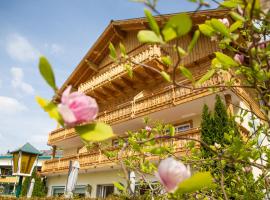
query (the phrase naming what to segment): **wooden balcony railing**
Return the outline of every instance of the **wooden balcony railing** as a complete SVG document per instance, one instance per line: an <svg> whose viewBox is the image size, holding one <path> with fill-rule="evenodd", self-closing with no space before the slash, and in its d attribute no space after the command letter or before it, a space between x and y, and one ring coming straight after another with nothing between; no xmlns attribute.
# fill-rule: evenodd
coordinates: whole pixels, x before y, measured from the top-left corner
<svg viewBox="0 0 270 200"><path fill-rule="evenodd" d="M3 176L1 177L0 178L0 183L16 183L18 179L16 176L4 176L6 177Z"/></svg>
<svg viewBox="0 0 270 200"><path fill-rule="evenodd" d="M78 154L80 155L66 157L47 161L44 162L42 168L42 174L64 173L68 172L69 165L69 161L71 160L75 161L75 160L79 161L81 169L87 169L112 166L119 164L117 159L109 159L104 155L98 151L97 152ZM186 149L185 146L188 141L184 140L177 139L173 141L173 143L176 155L177 154L186 153ZM200 139L200 129L198 128L194 128L184 132L178 133L179 134L183 135L183 137L187 137L196 139ZM157 158L155 157L149 157L150 160L155 159ZM168 144L165 141L164 145L170 145ZM126 153L127 156L130 155L127 151Z"/></svg>
<svg viewBox="0 0 270 200"><path fill-rule="evenodd" d="M104 84L105 84L109 81L111 81L116 78L120 76L123 76L123 74L127 73L123 63L118 65L114 64L110 69L103 73L99 75L95 76L88 81L84 83L83 83L79 86L78 91L86 93L86 92L90 90L94 90L95 88L99 87ZM132 60L137 63L142 63L156 58L160 58L161 54L161 50L159 46L155 45L154 45L147 46L147 49L143 50L139 53L131 57L131 61ZM131 66L135 66L132 63Z"/></svg>
<svg viewBox="0 0 270 200"><path fill-rule="evenodd" d="M187 102L206 95L210 94L209 90L205 89L193 91L189 89L183 88L176 88L171 86L151 95L143 97L139 99L127 102L116 107L110 110L107 110L99 114L98 121L102 121L110 124L114 124L128 120L167 108ZM52 145L56 142L64 140L67 138L76 137L77 135L73 128L69 129L65 129L61 128L54 131L49 134L48 145ZM209 80L204 83L204 86L218 85L225 82L225 81L229 80L229 76L225 76L221 77L219 76L215 76Z"/></svg>

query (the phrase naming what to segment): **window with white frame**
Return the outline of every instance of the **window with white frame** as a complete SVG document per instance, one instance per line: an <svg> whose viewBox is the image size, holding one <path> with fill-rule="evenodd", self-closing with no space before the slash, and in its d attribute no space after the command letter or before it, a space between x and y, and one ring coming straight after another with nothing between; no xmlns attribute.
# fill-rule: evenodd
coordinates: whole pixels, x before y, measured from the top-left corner
<svg viewBox="0 0 270 200"><path fill-rule="evenodd" d="M185 122L174 126L175 128L175 132L177 133L186 131L192 128L192 121L187 121L189 122ZM168 130L166 130L167 135L170 131L169 128Z"/></svg>
<svg viewBox="0 0 270 200"><path fill-rule="evenodd" d="M175 131L177 132L181 132L186 131L190 129L191 129L191 123L189 122L187 123L186 123L175 126Z"/></svg>
<svg viewBox="0 0 270 200"><path fill-rule="evenodd" d="M119 140L117 139L113 139L112 142L112 146L115 147L119 147Z"/></svg>
<svg viewBox="0 0 270 200"><path fill-rule="evenodd" d="M114 193L114 185L112 184L108 184L104 185L97 185L96 197L99 198L105 198L109 196L109 195Z"/></svg>

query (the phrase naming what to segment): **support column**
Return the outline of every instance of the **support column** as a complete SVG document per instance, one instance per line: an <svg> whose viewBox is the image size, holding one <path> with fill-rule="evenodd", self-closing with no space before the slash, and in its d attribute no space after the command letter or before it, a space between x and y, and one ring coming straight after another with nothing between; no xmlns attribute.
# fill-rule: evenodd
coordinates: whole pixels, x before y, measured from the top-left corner
<svg viewBox="0 0 270 200"><path fill-rule="evenodd" d="M231 94L226 94L224 95L226 104L227 112L229 116L233 116L234 112L232 103L232 99Z"/></svg>
<svg viewBox="0 0 270 200"><path fill-rule="evenodd" d="M52 148L52 159L54 159L56 155L56 148L55 144Z"/></svg>
<svg viewBox="0 0 270 200"><path fill-rule="evenodd" d="M16 194L15 194L17 198L19 198L21 193L22 186L23 176L19 176L19 181L16 188Z"/></svg>

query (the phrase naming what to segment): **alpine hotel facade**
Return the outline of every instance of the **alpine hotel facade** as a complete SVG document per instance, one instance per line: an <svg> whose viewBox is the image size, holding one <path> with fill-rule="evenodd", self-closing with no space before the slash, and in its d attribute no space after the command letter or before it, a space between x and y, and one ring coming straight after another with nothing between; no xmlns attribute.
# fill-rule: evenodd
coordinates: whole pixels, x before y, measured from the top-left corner
<svg viewBox="0 0 270 200"><path fill-rule="evenodd" d="M259 107L252 97L249 91L239 88L228 89L220 88L214 93L206 89L193 91L185 88L176 87L166 81L157 73L139 66L133 65L133 78L129 77L123 65L117 65L110 59L108 46L110 41L117 47L120 41L125 45L129 56L137 62L144 63L156 68L171 72L160 60L163 52L159 45L155 44L151 45L138 43L137 36L138 31L149 28L146 18L137 18L128 20L112 21L98 39L60 89L58 99L66 87L70 84L77 90L95 98L99 106L99 113L98 120L110 124L117 135L122 135L128 130L136 130L144 128L142 117L147 116L154 120L161 120L165 123L174 124L177 134L200 139L200 124L203 105L207 104L213 110L216 94L220 95L226 104L228 112L238 113L240 109L234 108L232 104L255 111L257 115L262 116ZM42 167L42 174L47 177L48 196L56 196L64 193L70 161L79 161L80 165L78 180L75 193L80 195L94 198L99 197L105 197L118 189L113 187L113 182L127 183L121 175L121 169L117 161L110 161L96 149L87 150L80 138L73 129L65 129L59 128L49 133L48 143L54 150L63 149L63 157L45 161ZM191 54L181 62L189 68L198 80L209 69L214 52L219 50L217 44L202 35ZM228 18L226 10L207 10L190 14L194 25L202 23L209 18ZM222 76L216 75L204 83L204 86L208 86L222 84L230 79L230 75ZM192 38L193 33L178 39L179 44L185 49ZM174 141L175 149L180 154L184 151L185 141ZM172 15L156 16L157 23L161 24ZM191 84L179 73L176 79L184 84ZM113 138L110 142L113 147L117 146L117 138ZM245 121L241 125L243 130L250 131ZM174 53L170 51L172 59L176 60Z"/></svg>

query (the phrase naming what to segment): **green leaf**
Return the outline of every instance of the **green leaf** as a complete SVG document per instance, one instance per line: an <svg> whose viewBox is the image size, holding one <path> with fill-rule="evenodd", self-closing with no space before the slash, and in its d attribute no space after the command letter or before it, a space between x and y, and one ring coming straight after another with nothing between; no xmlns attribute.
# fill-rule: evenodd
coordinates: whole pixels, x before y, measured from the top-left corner
<svg viewBox="0 0 270 200"><path fill-rule="evenodd" d="M54 89L55 92L57 89L55 81L55 78L54 73L50 64L47 59L43 56L41 56L39 60L39 69L40 73L48 84L50 86Z"/></svg>
<svg viewBox="0 0 270 200"><path fill-rule="evenodd" d="M50 118L51 118L57 121L60 125L64 126L64 123L62 117L58 111L57 105L52 102L38 96L36 96L36 100L37 102L43 110L49 114Z"/></svg>
<svg viewBox="0 0 270 200"><path fill-rule="evenodd" d="M165 56L161 57L161 59L162 63L168 66L171 66L172 65L172 61L170 56Z"/></svg>
<svg viewBox="0 0 270 200"><path fill-rule="evenodd" d="M191 44L189 44L187 49L189 53L190 53L196 44L198 40L200 35L200 31L198 30L196 30L190 43Z"/></svg>
<svg viewBox="0 0 270 200"><path fill-rule="evenodd" d="M170 136L174 136L175 134L175 127L171 125L169 128L169 132Z"/></svg>
<svg viewBox="0 0 270 200"><path fill-rule="evenodd" d="M220 52L215 52L216 57L220 62L223 66L230 67L235 67L239 65L239 64L230 57Z"/></svg>
<svg viewBox="0 0 270 200"><path fill-rule="evenodd" d="M181 66L179 66L179 68L182 74L188 79L193 82L194 80L192 73L190 72L191 71L186 68L187 67Z"/></svg>
<svg viewBox="0 0 270 200"><path fill-rule="evenodd" d="M209 70L203 77L202 75L202 78L197 81L196 84L196 85L200 85L211 78L214 74L215 73L215 69L213 69Z"/></svg>
<svg viewBox="0 0 270 200"><path fill-rule="evenodd" d="M230 14L232 18L236 21L240 21L244 22L245 20L245 18L237 13L233 11L231 11Z"/></svg>
<svg viewBox="0 0 270 200"><path fill-rule="evenodd" d="M198 190L211 188L215 186L214 185L213 179L210 172L197 172L191 177L187 179L180 183L175 193L182 194L187 193L194 192Z"/></svg>
<svg viewBox="0 0 270 200"><path fill-rule="evenodd" d="M177 49L178 53L180 56L184 56L187 55L186 51L182 48L178 46Z"/></svg>
<svg viewBox="0 0 270 200"><path fill-rule="evenodd" d="M213 36L215 32L215 30L210 26L206 24L200 24L199 26L199 30L205 35L209 37Z"/></svg>
<svg viewBox="0 0 270 200"><path fill-rule="evenodd" d="M235 22L231 25L229 29L231 31L229 32L234 32L235 31L239 28L242 27L243 23L242 21L237 21Z"/></svg>
<svg viewBox="0 0 270 200"><path fill-rule="evenodd" d="M160 33L159 27L155 19L152 15L150 11L146 9L144 11L147 19L149 23L149 25L152 31L153 31L157 34L155 35L158 35L159 37Z"/></svg>
<svg viewBox="0 0 270 200"><path fill-rule="evenodd" d="M164 39L166 42L174 39L177 37L177 34L173 28L169 27L165 28L162 30L162 33L164 37Z"/></svg>
<svg viewBox="0 0 270 200"><path fill-rule="evenodd" d="M212 20L211 18L211 22L212 28L218 32L220 32L223 36L230 37L230 33L228 29L222 22L217 19L213 18Z"/></svg>
<svg viewBox="0 0 270 200"><path fill-rule="evenodd" d="M160 155L166 152L167 152L167 148L165 147L155 147L151 149L150 152L152 154L156 155Z"/></svg>
<svg viewBox="0 0 270 200"><path fill-rule="evenodd" d="M125 65L124 63L124 66L130 78L134 77L133 76L133 72L132 67L131 65L126 63Z"/></svg>
<svg viewBox="0 0 270 200"><path fill-rule="evenodd" d="M215 59L212 59L211 63L211 67L214 68L219 69L217 68L222 68L222 64L220 62L217 58L213 58Z"/></svg>
<svg viewBox="0 0 270 200"><path fill-rule="evenodd" d="M155 32L148 30L143 30L139 31L139 32L137 36L138 40L142 43L164 43L161 37L161 36L156 35Z"/></svg>
<svg viewBox="0 0 270 200"><path fill-rule="evenodd" d="M127 55L125 46L120 42L119 47L120 47L121 55L122 57L126 57L126 55Z"/></svg>
<svg viewBox="0 0 270 200"><path fill-rule="evenodd" d="M161 75L166 81L171 82L171 78L169 74L164 71L160 72Z"/></svg>
<svg viewBox="0 0 270 200"><path fill-rule="evenodd" d="M176 15L170 18L168 22L166 24L163 30L166 32L168 31L165 29L171 29L175 30L176 33L178 37L185 35L191 30L192 26L192 21L189 15L185 14L186 13L183 13Z"/></svg>
<svg viewBox="0 0 270 200"><path fill-rule="evenodd" d="M221 5L227 8L236 8L239 4L243 3L240 1L224 1L220 3Z"/></svg>
<svg viewBox="0 0 270 200"><path fill-rule="evenodd" d="M125 191L125 187L121 184L118 182L113 182L114 186L120 191Z"/></svg>
<svg viewBox="0 0 270 200"><path fill-rule="evenodd" d="M110 56L114 61L118 58L117 57L116 51L114 46L110 41L109 48L110 52Z"/></svg>
<svg viewBox="0 0 270 200"><path fill-rule="evenodd" d="M76 132L80 135L81 139L87 142L91 141L94 142L98 142L109 139L110 138L114 136L112 128L108 125L102 122L99 122L90 124L78 126L75 127Z"/></svg>

